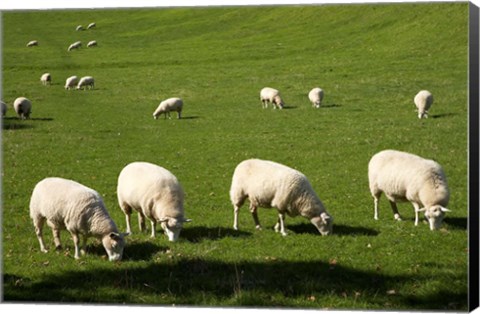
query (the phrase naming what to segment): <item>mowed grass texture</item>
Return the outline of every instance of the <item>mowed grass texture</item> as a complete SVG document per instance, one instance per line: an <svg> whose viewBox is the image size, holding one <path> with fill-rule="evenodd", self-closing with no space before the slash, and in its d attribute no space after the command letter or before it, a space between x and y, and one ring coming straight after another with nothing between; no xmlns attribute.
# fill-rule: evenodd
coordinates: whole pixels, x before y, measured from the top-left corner
<svg viewBox="0 0 480 314"><path fill-rule="evenodd" d="M11 107L3 121L3 298L9 302L33 302L272 307L331 309L387 309L467 310L467 214L467 151L468 147L467 114L468 3L397 4L184 8L153 9L3 12L3 100L11 106L16 96L25 96L33 102L31 120L17 120ZM166 168L175 174L186 191L186 216L194 221L185 225L178 242L170 244L159 228L155 240L138 232L136 216L132 216L134 233L128 237L122 262L110 263L100 242L90 239L87 255L78 261L73 258L73 244L68 233L61 234L65 249L55 253L51 231L45 227L44 236L52 251L41 254L27 208L34 185L44 177L57 176L75 180L100 192L117 226L124 232L126 220L118 205L116 195L117 177L123 167L132 161L148 161ZM283 237L272 230L277 218L275 209L259 209L259 216L265 230L256 232L247 204L240 210L239 231L233 230L233 210L228 193L235 165L247 158L269 159L303 171L335 220L333 235L324 237L303 217L286 218L288 236ZM446 173L451 193L450 210L441 230L432 233L426 223L415 227L413 207L406 202L398 207L405 220L397 223L385 197L380 201L380 221L373 220L373 200L368 189L367 164L372 155L383 149L402 150L439 161ZM154 120L152 114L161 100L176 96L184 99L183 119ZM262 109L258 91L266 85L280 90L287 106L284 110ZM412 99L421 88L430 90L435 99L428 119L418 120ZM93 75L96 89L87 91L66 91L63 87L66 77ZM322 109L312 109L306 94L317 85L326 91ZM51 72L54 85L44 87L39 80L42 73ZM74 28L96 21L97 28L77 33ZM84 47L67 53L67 47L79 39ZM40 46L27 49L26 42L36 39ZM90 39L98 41L98 48L85 48Z"/></svg>

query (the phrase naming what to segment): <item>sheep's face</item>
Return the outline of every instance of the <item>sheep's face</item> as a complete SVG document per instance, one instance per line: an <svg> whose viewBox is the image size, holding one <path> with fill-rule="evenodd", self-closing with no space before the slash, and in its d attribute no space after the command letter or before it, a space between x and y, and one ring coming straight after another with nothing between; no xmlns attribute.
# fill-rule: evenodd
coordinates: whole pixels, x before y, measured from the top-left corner
<svg viewBox="0 0 480 314"><path fill-rule="evenodd" d="M446 212L451 211L439 205L435 205L430 207L426 209L424 214L429 223L430 227L432 231L440 228L444 217Z"/></svg>
<svg viewBox="0 0 480 314"><path fill-rule="evenodd" d="M163 218L159 221L161 222L161 226L168 238L170 242L176 242L183 227L183 223L191 221L190 219L186 219L182 217L180 218L175 218L165 217L167 218Z"/></svg>
<svg viewBox="0 0 480 314"><path fill-rule="evenodd" d="M322 235L328 235L332 233L333 227L333 218L326 213L324 212L319 216L312 218L311 221Z"/></svg>
<svg viewBox="0 0 480 314"><path fill-rule="evenodd" d="M108 255L109 259L109 261L120 261L122 258L125 244L124 235L126 234L121 234L112 232L108 235L107 235L102 239L102 243Z"/></svg>

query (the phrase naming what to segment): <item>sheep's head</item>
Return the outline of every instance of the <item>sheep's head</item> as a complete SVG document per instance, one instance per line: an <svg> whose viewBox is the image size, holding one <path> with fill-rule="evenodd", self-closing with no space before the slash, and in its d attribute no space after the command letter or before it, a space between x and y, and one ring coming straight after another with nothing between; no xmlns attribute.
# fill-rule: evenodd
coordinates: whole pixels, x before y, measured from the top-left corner
<svg viewBox="0 0 480 314"><path fill-rule="evenodd" d="M277 104L282 110L284 107L284 103L280 96L278 95L274 97L274 103Z"/></svg>
<svg viewBox="0 0 480 314"><path fill-rule="evenodd" d="M312 222L321 234L322 235L328 235L332 233L333 227L333 217L332 217L325 212L324 212L319 216L313 217L310 221Z"/></svg>
<svg viewBox="0 0 480 314"><path fill-rule="evenodd" d="M429 223L430 227L432 231L440 228L441 225L446 212L449 212L450 210L446 208L439 205L435 205L427 208L423 208L418 210L420 212L424 212L424 214Z"/></svg>
<svg viewBox="0 0 480 314"><path fill-rule="evenodd" d="M102 238L102 243L108 255L109 259L109 261L119 261L122 259L124 247L125 247L125 243L124 236L128 235L128 233L120 233L112 232Z"/></svg>
<svg viewBox="0 0 480 314"><path fill-rule="evenodd" d="M167 236L170 242L176 242L183 227L183 223L190 222L191 220L192 219L187 219L183 217L177 218L165 217L160 219L159 220L159 221L164 232Z"/></svg>

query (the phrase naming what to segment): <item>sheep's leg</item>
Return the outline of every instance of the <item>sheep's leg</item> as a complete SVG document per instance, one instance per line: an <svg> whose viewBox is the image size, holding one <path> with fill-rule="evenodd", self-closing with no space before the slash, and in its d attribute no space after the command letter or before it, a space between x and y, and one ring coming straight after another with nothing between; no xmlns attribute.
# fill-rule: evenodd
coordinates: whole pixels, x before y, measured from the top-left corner
<svg viewBox="0 0 480 314"><path fill-rule="evenodd" d="M60 237L60 230L56 228L52 228L52 231L54 239L55 247L57 251L61 250L62 248Z"/></svg>
<svg viewBox="0 0 480 314"><path fill-rule="evenodd" d="M145 216L142 212L138 212L138 216L139 228L142 233L146 228L145 217Z"/></svg>
<svg viewBox="0 0 480 314"><path fill-rule="evenodd" d="M234 230L238 230L238 223L239 209L240 207L236 205L234 207L234 221L233 226Z"/></svg>
<svg viewBox="0 0 480 314"><path fill-rule="evenodd" d="M398 221L401 221L402 220L398 211L398 209L396 203L392 201L389 201L392 208L392 210L394 214L394 219Z"/></svg>
<svg viewBox="0 0 480 314"><path fill-rule="evenodd" d="M151 220L151 238L155 238L156 224L157 223L153 220Z"/></svg>
<svg viewBox="0 0 480 314"><path fill-rule="evenodd" d="M378 210L379 196L374 196L374 219L376 220L380 219L378 217Z"/></svg>
<svg viewBox="0 0 480 314"><path fill-rule="evenodd" d="M80 259L80 242L79 235L77 233L73 233L73 232L71 233L74 244L75 249L75 253L74 258L76 259Z"/></svg>
<svg viewBox="0 0 480 314"><path fill-rule="evenodd" d="M45 220L45 218L41 217L35 217L34 220L35 231L37 238L39 242L41 252L47 253L48 251L45 246L43 238L43 232L42 234L43 227Z"/></svg>
<svg viewBox="0 0 480 314"><path fill-rule="evenodd" d="M275 226L275 231L277 232L279 232L283 235L281 236L286 236L287 234L286 230L285 232L284 222L285 218L285 214L279 213L278 216L278 221L276 225Z"/></svg>
<svg viewBox="0 0 480 314"><path fill-rule="evenodd" d="M81 255L85 255L86 253L86 249L87 237L88 236L84 235L82 237L82 242L81 249L80 251Z"/></svg>
<svg viewBox="0 0 480 314"><path fill-rule="evenodd" d="M251 204L250 205L250 210L255 223L256 227L257 230L261 230L262 228L260 224L257 212L257 207L255 205Z"/></svg>
<svg viewBox="0 0 480 314"><path fill-rule="evenodd" d="M182 110L178 111L178 115L177 118L180 119L181 119L181 111Z"/></svg>
<svg viewBox="0 0 480 314"><path fill-rule="evenodd" d="M415 226L418 226L419 220L419 212L420 206L416 203L412 203L414 207L415 213Z"/></svg>
<svg viewBox="0 0 480 314"><path fill-rule="evenodd" d="M126 204L122 202L121 202L120 206L122 210L125 214L126 218L126 225L127 229L126 232L130 234L132 233L131 224L131 217L132 209Z"/></svg>

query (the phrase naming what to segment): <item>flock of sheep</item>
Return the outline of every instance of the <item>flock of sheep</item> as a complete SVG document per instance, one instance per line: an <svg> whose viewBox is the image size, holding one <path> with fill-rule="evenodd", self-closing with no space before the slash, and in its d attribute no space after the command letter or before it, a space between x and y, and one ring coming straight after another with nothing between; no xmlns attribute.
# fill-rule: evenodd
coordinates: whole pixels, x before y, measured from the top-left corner
<svg viewBox="0 0 480 314"><path fill-rule="evenodd" d="M125 246L125 236L132 233L131 214L136 211L138 215L140 232L145 230L145 218L151 223L151 238L155 237L158 222L170 241L177 241L184 223L192 221L185 217L183 188L174 174L158 165L145 162L131 162L120 171L117 184L118 205L126 217L126 233L120 232L109 214L100 193L75 181L53 177L45 178L36 184L30 200L30 214L42 252L47 252L42 233L45 222L52 228L55 247L61 249L60 230L66 229L73 238L76 260L84 253L88 237L97 237L102 243L111 262L121 260ZM333 233L333 217L328 212L305 175L297 170L273 161L254 159L241 161L234 169L229 193L234 212L233 228L238 231L238 218L240 209L247 199L256 229L261 229L257 211L258 207L277 208L279 220L273 229L286 237L285 216L302 216L309 220L323 236ZM409 153L393 150L384 150L372 156L368 166L369 187L374 201L374 219L378 219L378 204L381 194L385 194L391 205L396 220L401 220L396 203L407 201L413 204L415 215L415 225L419 224L419 213L423 211L431 230L439 229L446 212L450 195L444 171L438 163ZM156 119L163 113L166 119L172 111L176 111L180 120L184 101L179 98L170 98L161 102L152 115ZM260 99L264 108L271 104L274 109L282 109L285 105L279 91L266 86L260 92ZM426 118L433 101L432 93L422 90L413 98L420 119ZM82 77L72 76L66 79L65 89L94 88L94 78L90 76ZM29 118L32 104L26 97L18 97L13 104L15 111L21 120ZM324 97L324 91L317 86L307 94L313 108L320 108ZM51 73L41 75L42 84L47 85L52 83ZM81 47L81 42L76 42L69 46L68 51ZM2 113L5 117L7 105L2 101ZM27 47L38 46L38 41L30 41ZM96 46L96 41L91 41L87 47ZM91 23L86 29L94 28L96 23ZM77 32L85 29L81 26L77 26Z"/></svg>

